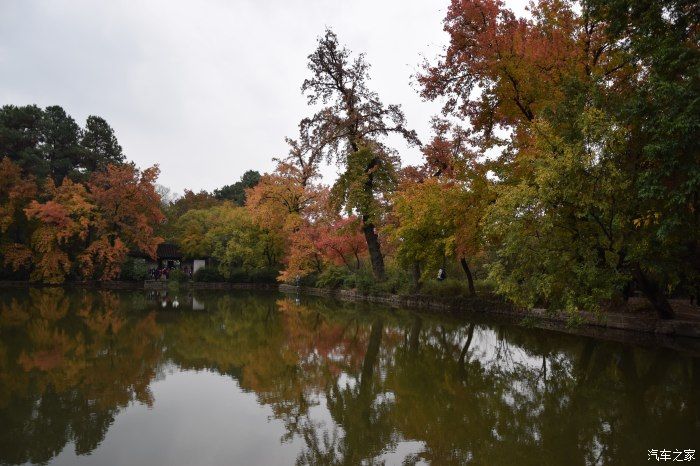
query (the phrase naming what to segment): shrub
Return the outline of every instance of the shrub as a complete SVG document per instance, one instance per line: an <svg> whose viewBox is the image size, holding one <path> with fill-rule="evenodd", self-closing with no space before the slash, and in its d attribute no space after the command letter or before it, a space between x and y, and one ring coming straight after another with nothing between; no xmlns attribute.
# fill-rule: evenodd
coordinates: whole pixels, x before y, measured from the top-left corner
<svg viewBox="0 0 700 466"><path fill-rule="evenodd" d="M481 279L476 279L474 284L477 292L493 293L496 288L496 283L492 280L488 278L483 278Z"/></svg>
<svg viewBox="0 0 700 466"><path fill-rule="evenodd" d="M135 281L142 281L146 279L148 274L148 268L145 259L139 258L127 257L121 269L120 277L122 280Z"/></svg>
<svg viewBox="0 0 700 466"><path fill-rule="evenodd" d="M172 269L169 273L168 278L170 281L181 282L185 282L189 279L188 278L181 270L177 269Z"/></svg>
<svg viewBox="0 0 700 466"><path fill-rule="evenodd" d="M230 270L228 275L227 280L232 283L249 283L249 273L241 267L237 267Z"/></svg>
<svg viewBox="0 0 700 466"><path fill-rule="evenodd" d="M277 283L277 277L279 274L279 269L272 267L267 267L251 269L246 269L237 267L230 270L227 281L234 283L259 283L272 284Z"/></svg>
<svg viewBox="0 0 700 466"><path fill-rule="evenodd" d="M249 271L248 275L248 279L250 283L259 283L272 284L277 283L277 277L280 272L278 268L272 267L264 267L266 268L253 269Z"/></svg>
<svg viewBox="0 0 700 466"><path fill-rule="evenodd" d="M408 271L400 267L392 266L387 268L387 280L377 285L380 291L393 294L407 294L413 290L413 281Z"/></svg>
<svg viewBox="0 0 700 466"><path fill-rule="evenodd" d="M378 292L375 278L369 270L362 269L344 279L344 286L347 288L354 289L363 294L370 294Z"/></svg>
<svg viewBox="0 0 700 466"><path fill-rule="evenodd" d="M214 267L204 267L196 271L192 279L196 282L221 282L225 281L221 273Z"/></svg>
<svg viewBox="0 0 700 466"><path fill-rule="evenodd" d="M316 282L316 286L323 288L337 289L343 285L350 274L346 268L335 266L328 266L323 272L318 275Z"/></svg>
<svg viewBox="0 0 700 466"><path fill-rule="evenodd" d="M319 274L315 272L304 276L300 278L299 283L300 286L313 287L319 286L318 283ZM297 285L296 280L290 284Z"/></svg>
<svg viewBox="0 0 700 466"><path fill-rule="evenodd" d="M443 296L447 297L456 296L469 296L469 290L466 280L449 279L449 278L443 281L431 280L425 281L420 291L423 294L435 296Z"/></svg>

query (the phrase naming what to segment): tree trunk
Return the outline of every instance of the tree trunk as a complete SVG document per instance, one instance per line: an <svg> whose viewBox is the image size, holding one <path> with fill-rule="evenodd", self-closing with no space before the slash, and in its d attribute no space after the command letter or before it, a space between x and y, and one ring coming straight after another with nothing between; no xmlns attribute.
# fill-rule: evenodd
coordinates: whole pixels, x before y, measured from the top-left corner
<svg viewBox="0 0 700 466"><path fill-rule="evenodd" d="M639 264L635 264L632 270L635 280L641 290L645 296L651 303L661 319L673 319L675 315L666 297L663 292L659 287L657 283L645 275Z"/></svg>
<svg viewBox="0 0 700 466"><path fill-rule="evenodd" d="M420 264L417 260L412 264L411 273L412 271L412 276L414 287L416 291L420 289L421 285L420 279L421 277Z"/></svg>
<svg viewBox="0 0 700 466"><path fill-rule="evenodd" d="M622 292L622 296L624 303L628 303L630 298L632 294L632 281L625 283L623 286Z"/></svg>
<svg viewBox="0 0 700 466"><path fill-rule="evenodd" d="M378 236L375 231L374 225L366 211L362 213L363 227L363 231L367 244L372 267L375 277L379 281L385 280L385 272L384 263ZM364 183L363 189L368 199L374 199L373 184L373 171L378 163L377 157L373 157L365 169L367 177ZM357 153L359 147L355 142L355 138L351 138L352 150Z"/></svg>
<svg viewBox="0 0 700 466"><path fill-rule="evenodd" d="M374 225L371 223L364 223L363 227L363 231L366 241L374 275L377 280L382 281L385 279L385 272L384 263L378 236L375 231Z"/></svg>
<svg viewBox="0 0 700 466"><path fill-rule="evenodd" d="M465 258L461 257L463 258L460 258L460 263L464 271L467 276L468 284L471 297L472 296L476 295L474 286L473 277L467 262Z"/></svg>

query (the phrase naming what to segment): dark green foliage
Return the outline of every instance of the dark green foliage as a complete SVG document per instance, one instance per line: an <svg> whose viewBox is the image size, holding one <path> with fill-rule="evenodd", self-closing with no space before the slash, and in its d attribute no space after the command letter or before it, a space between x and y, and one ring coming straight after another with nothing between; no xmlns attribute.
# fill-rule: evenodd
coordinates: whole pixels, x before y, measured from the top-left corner
<svg viewBox="0 0 700 466"><path fill-rule="evenodd" d="M242 268L235 268L230 271L229 275L228 280L233 283L248 283L249 275L247 271Z"/></svg>
<svg viewBox="0 0 700 466"><path fill-rule="evenodd" d="M453 278L449 278L443 281L431 280L425 280L420 291L421 294L436 296L453 297L457 297L459 296L466 297L470 295L467 282L463 280L458 280Z"/></svg>
<svg viewBox="0 0 700 466"><path fill-rule="evenodd" d="M224 277L221 274L216 267L204 267L206 268L201 268L194 273L193 278L194 282L221 282L225 281Z"/></svg>
<svg viewBox="0 0 700 466"><path fill-rule="evenodd" d="M333 266L328 267L320 273L316 281L316 286L323 288L336 289L342 286L345 282L352 274L349 273L347 268Z"/></svg>
<svg viewBox="0 0 700 466"><path fill-rule="evenodd" d="M394 265L387 268L387 277L386 281L381 283L380 285L383 292L394 294L409 294L416 291L412 283L412 279L408 271L401 267Z"/></svg>
<svg viewBox="0 0 700 466"><path fill-rule="evenodd" d="M226 185L221 188L214 190L213 194L216 199L223 200L229 200L239 206L245 205L246 197L245 190L255 187L259 183L261 176L258 171L248 170L243 175L239 181L231 185Z"/></svg>
<svg viewBox="0 0 700 466"><path fill-rule="evenodd" d="M48 161L43 156L40 146L44 139L42 131L42 123L43 111L35 105L20 107L12 105L5 105L0 110L0 156L8 156L26 172L34 173L37 177L46 177L50 170Z"/></svg>
<svg viewBox="0 0 700 466"><path fill-rule="evenodd" d="M700 8L695 0L617 0L611 1L593 0L592 17L607 24L611 38L627 44L625 48L626 59L644 71L644 79L634 82L622 101L609 101L607 109L629 128L632 136L630 158L621 162L634 169L630 174L634 198L639 200L641 207L648 217L638 223L637 246L630 253L631 261L637 261L640 268L664 288L681 287L692 293L693 284L700 282L700 167L700 55L697 24L700 19Z"/></svg>
<svg viewBox="0 0 700 466"><path fill-rule="evenodd" d="M250 283L273 284L277 283L277 277L279 274L279 269L275 267L265 267L261 268L246 269L242 268L236 268L231 271L227 281L234 283Z"/></svg>
<svg viewBox="0 0 700 466"><path fill-rule="evenodd" d="M56 185L60 184L65 176L72 174L79 168L82 157L82 153L79 143L81 129L72 117L68 115L61 106L50 106L45 109L41 124L41 130L43 138L42 150L44 159L49 162L51 175Z"/></svg>
<svg viewBox="0 0 700 466"><path fill-rule="evenodd" d="M363 294L372 294L377 292L377 282L374 276L366 270L362 269L356 273L349 275L344 282L344 288L353 289Z"/></svg>
<svg viewBox="0 0 700 466"><path fill-rule="evenodd" d="M250 283L256 283L277 284L277 278L280 272L278 268L274 267L266 267L264 268L259 268L253 269L249 272L248 279Z"/></svg>
<svg viewBox="0 0 700 466"><path fill-rule="evenodd" d="M299 278L298 285L302 286L307 287L318 287L318 282L319 274L314 272ZM297 285L295 281L292 285Z"/></svg>
<svg viewBox="0 0 700 466"><path fill-rule="evenodd" d="M411 284L411 279L408 272L399 267L388 267L385 281L379 282L375 279L371 270L365 267L358 270L350 270L346 267L334 266L328 266L312 282L310 286L328 289L340 289L355 290L363 294L379 294L383 293L396 294L408 294L414 291Z"/></svg>
<svg viewBox="0 0 700 466"><path fill-rule="evenodd" d="M60 185L66 175L75 180L84 180L90 172L104 169L109 164L122 164L125 159L112 129L104 119L96 116L88 116L85 129L81 128L71 116L60 106L50 106L43 110L35 105L22 106L6 105L0 108L0 157L7 156L19 165L25 173L33 175L40 181L50 176L56 185Z"/></svg>
<svg viewBox="0 0 700 466"><path fill-rule="evenodd" d="M227 279L217 267L207 267L198 270L193 277L194 282L215 282L246 283L276 284L279 273L279 269L275 267L266 267L250 269L239 268L235 268L230 271Z"/></svg>
<svg viewBox="0 0 700 466"><path fill-rule="evenodd" d="M186 282L189 280L187 276L181 270L177 269L172 269L169 274L168 279L170 281L178 282L179 283Z"/></svg>
<svg viewBox="0 0 700 466"><path fill-rule="evenodd" d="M113 130L104 118L96 116L89 116L86 122L86 126L80 144L84 150L82 164L87 171L94 171L100 169L104 169L107 164L120 164L125 162L125 158L122 152L122 148L119 144Z"/></svg>
<svg viewBox="0 0 700 466"><path fill-rule="evenodd" d="M142 281L146 279L148 274L148 268L144 258L138 258L128 257L122 266L120 277L122 280L133 281Z"/></svg>
<svg viewBox="0 0 700 466"><path fill-rule="evenodd" d="M339 175L331 191L331 201L337 210L345 209L348 214L359 213L365 221L375 222L380 220L382 211L381 198L382 194L393 192L396 186L398 159L394 156L385 153L377 148L363 147L347 156L347 167L345 172Z"/></svg>

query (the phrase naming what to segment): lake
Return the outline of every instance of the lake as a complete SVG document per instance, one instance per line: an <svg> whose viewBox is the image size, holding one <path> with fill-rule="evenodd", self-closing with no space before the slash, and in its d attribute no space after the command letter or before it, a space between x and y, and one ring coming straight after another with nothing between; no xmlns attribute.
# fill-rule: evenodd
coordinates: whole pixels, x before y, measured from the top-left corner
<svg viewBox="0 0 700 466"><path fill-rule="evenodd" d="M632 345L519 326L475 316L458 317L268 292L220 291L97 291L47 288L0 290L0 464L117 465L454 464L519 465L648 464L651 449L684 459L700 448L700 359L673 350Z"/></svg>

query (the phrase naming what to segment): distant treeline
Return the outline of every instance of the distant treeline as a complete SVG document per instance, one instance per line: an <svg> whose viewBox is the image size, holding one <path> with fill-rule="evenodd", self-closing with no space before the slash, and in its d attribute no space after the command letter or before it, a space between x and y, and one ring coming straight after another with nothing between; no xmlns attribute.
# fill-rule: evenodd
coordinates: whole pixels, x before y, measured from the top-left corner
<svg viewBox="0 0 700 466"><path fill-rule="evenodd" d="M230 200L237 205L245 204L245 189L255 185L260 178L259 172L250 171L245 173L242 180L217 190L213 194L185 192L185 196L172 202L164 201L161 195L162 187L155 184L159 171L156 166L140 170L127 161L112 128L103 118L89 115L83 128L58 105L42 109L34 105L22 106L7 105L0 108L0 232L1 277L5 279L30 279L37 282L52 283L85 279L109 280L119 277L123 265L129 256L145 254L154 257L158 245L169 228L168 217L202 204L191 203L192 199Z"/></svg>

